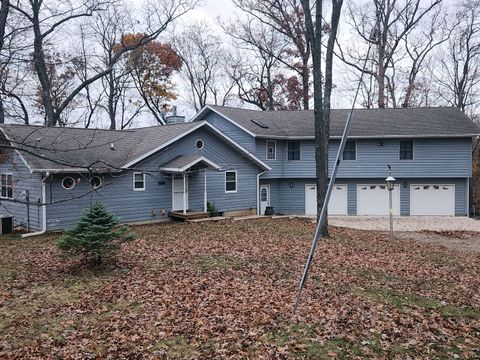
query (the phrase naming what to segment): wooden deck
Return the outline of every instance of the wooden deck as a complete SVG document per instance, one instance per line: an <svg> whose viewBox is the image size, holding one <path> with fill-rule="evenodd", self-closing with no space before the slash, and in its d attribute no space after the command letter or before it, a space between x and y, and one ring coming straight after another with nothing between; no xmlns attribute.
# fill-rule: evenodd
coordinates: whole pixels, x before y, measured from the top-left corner
<svg viewBox="0 0 480 360"><path fill-rule="evenodd" d="M188 211L184 214L182 211L174 211L168 213L168 216L176 220L186 221L190 220L207 218L209 217L209 213L208 212L198 211Z"/></svg>

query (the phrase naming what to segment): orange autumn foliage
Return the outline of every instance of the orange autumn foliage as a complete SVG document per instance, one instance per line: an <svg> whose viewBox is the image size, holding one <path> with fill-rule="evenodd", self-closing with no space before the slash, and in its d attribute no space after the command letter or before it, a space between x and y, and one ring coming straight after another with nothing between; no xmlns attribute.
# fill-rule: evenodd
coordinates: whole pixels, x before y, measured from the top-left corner
<svg viewBox="0 0 480 360"><path fill-rule="evenodd" d="M147 96L166 99L175 99L176 95L174 91L174 86L171 81L171 77L174 72L180 70L182 65L182 61L170 44L159 42L161 41L152 40L144 44L141 44L146 34L139 33L135 34L127 34L123 36L120 43L114 46L114 51L119 52L129 47L136 47L128 53L127 60L127 66L132 72L141 89Z"/></svg>

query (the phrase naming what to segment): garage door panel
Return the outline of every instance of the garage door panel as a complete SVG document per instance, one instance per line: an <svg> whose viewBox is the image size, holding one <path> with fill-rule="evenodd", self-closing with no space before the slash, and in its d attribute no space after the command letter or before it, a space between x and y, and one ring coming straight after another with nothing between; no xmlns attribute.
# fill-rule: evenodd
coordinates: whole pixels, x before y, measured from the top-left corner
<svg viewBox="0 0 480 360"><path fill-rule="evenodd" d="M380 215L380 216L389 215L389 192L384 184L365 184L361 185L357 185L357 215L369 215L373 216ZM394 215L399 215L400 211L400 185L395 185L392 194L392 207Z"/></svg>
<svg viewBox="0 0 480 360"><path fill-rule="evenodd" d="M347 215L347 185L335 185L332 192L328 207L328 211L329 215ZM316 190L316 185L314 184L306 185L305 186L305 215L317 215Z"/></svg>
<svg viewBox="0 0 480 360"><path fill-rule="evenodd" d="M430 215L451 216L455 215L455 185L424 184L412 184L410 187L410 215Z"/></svg>

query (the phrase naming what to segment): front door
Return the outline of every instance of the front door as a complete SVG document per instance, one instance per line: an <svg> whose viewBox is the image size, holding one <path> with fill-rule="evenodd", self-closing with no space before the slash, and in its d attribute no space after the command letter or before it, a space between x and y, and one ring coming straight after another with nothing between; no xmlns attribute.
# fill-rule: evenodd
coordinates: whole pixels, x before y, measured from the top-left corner
<svg viewBox="0 0 480 360"><path fill-rule="evenodd" d="M175 211L179 211L179 210L183 211L184 207L184 195L185 197L185 210L188 209L188 176L185 176L185 190L184 187L184 178L181 174L180 176L174 176L173 179L172 192L173 190L172 199L172 210Z"/></svg>
<svg viewBox="0 0 480 360"><path fill-rule="evenodd" d="M267 206L270 206L270 186L268 185L261 185L260 190L260 215L264 215Z"/></svg>

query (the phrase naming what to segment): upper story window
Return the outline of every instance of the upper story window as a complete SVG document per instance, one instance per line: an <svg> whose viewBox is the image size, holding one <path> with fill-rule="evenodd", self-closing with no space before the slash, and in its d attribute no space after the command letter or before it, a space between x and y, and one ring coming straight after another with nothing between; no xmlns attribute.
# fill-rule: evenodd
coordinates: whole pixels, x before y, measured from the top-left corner
<svg viewBox="0 0 480 360"><path fill-rule="evenodd" d="M412 140L404 140L400 141L400 148L399 159L402 160L413 160L414 145Z"/></svg>
<svg viewBox="0 0 480 360"><path fill-rule="evenodd" d="M1 174L1 197L4 198L13 198L13 175L11 174Z"/></svg>
<svg viewBox="0 0 480 360"><path fill-rule="evenodd" d="M226 171L225 174L225 192L228 193L233 193L237 191L237 172L235 171Z"/></svg>
<svg viewBox="0 0 480 360"><path fill-rule="evenodd" d="M291 141L287 143L288 156L288 160L290 161L295 160L300 160L300 142L296 141Z"/></svg>
<svg viewBox="0 0 480 360"><path fill-rule="evenodd" d="M266 151L267 151L266 155L266 159L269 160L276 160L276 141L272 140L267 140L266 143Z"/></svg>
<svg viewBox="0 0 480 360"><path fill-rule="evenodd" d="M356 141L354 140L347 140L343 153L343 160L356 160Z"/></svg>
<svg viewBox="0 0 480 360"><path fill-rule="evenodd" d="M134 172L133 175L133 190L136 191L141 191L145 190L145 173L138 172Z"/></svg>

